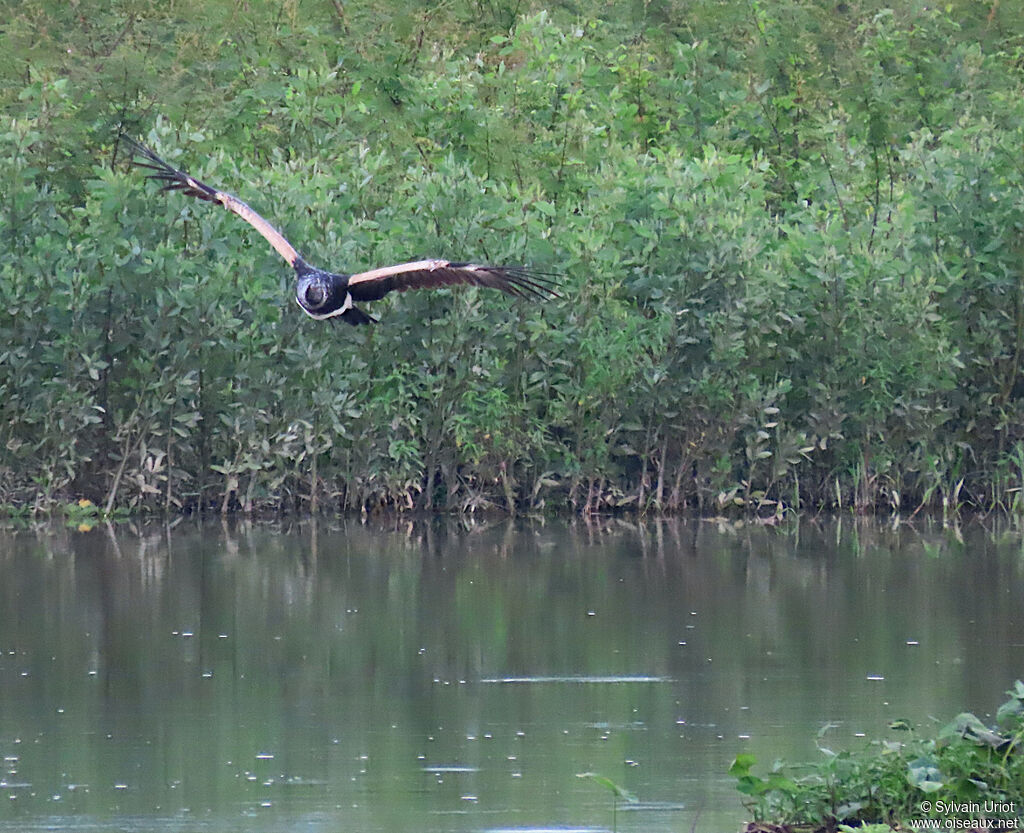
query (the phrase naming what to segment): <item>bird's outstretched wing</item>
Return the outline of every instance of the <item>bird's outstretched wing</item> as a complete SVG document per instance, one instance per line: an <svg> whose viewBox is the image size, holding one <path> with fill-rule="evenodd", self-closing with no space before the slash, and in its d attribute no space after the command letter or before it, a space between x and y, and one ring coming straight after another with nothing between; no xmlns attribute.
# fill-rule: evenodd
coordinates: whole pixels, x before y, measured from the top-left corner
<svg viewBox="0 0 1024 833"><path fill-rule="evenodd" d="M218 190L173 167L158 156L149 148L123 133L120 138L131 148L136 165L151 171L147 176L163 183L163 191L177 190L198 199L220 204L253 226L291 266L301 259L298 253L274 227L245 203L232 195Z"/></svg>
<svg viewBox="0 0 1024 833"><path fill-rule="evenodd" d="M348 279L347 289L354 301L370 301L379 299L389 292L457 285L473 285L497 289L514 296L541 299L559 297L553 288L555 282L545 273L514 266L491 266L468 263L456 263L443 260L422 260L372 270L352 275Z"/></svg>

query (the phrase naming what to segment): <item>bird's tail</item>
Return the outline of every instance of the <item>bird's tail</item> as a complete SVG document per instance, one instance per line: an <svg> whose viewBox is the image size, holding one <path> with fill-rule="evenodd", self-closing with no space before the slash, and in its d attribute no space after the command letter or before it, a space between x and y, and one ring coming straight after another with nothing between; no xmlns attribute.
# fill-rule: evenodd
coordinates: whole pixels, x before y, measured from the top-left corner
<svg viewBox="0 0 1024 833"><path fill-rule="evenodd" d="M357 307L353 306L339 316L348 323L355 326L366 324L372 324L377 323L378 319L372 317Z"/></svg>

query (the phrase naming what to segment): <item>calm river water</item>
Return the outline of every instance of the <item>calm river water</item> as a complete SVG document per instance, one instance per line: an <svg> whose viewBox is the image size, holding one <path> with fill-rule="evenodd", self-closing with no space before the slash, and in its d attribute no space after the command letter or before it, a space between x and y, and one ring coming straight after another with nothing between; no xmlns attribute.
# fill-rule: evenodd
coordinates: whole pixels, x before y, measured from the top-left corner
<svg viewBox="0 0 1024 833"><path fill-rule="evenodd" d="M834 722L824 741L832 748L863 745L898 717L927 727L964 709L991 714L1024 668L1024 552L1018 534L851 522L807 523L779 530L684 520L646 524L458 523L404 519L382 523L218 524L0 532L0 830L396 833L400 831L735 831L746 816L727 770L737 752L752 752L762 761L817 758L816 732ZM636 794L641 802L612 816L611 796L583 772L602 773Z"/></svg>

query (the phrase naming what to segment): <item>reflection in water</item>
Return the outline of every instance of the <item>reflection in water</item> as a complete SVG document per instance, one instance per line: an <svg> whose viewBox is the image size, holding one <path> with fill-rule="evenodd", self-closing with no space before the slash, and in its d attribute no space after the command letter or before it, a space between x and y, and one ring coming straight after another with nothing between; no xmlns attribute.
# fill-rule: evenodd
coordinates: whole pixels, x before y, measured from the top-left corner
<svg viewBox="0 0 1024 833"><path fill-rule="evenodd" d="M74 532L55 528L0 536L0 830L355 831L607 830L613 825L608 792L576 774L595 771L625 786L642 801L615 821L618 831L735 830L744 813L726 769L738 751L763 759L814 757L816 731L831 721L830 747L854 746L900 717L919 725L967 709L989 712L1024 666L1024 559L1019 536L845 523L770 529L693 521L584 525L509 523L476 526L404 519L376 527L353 521L280 527L239 524Z"/></svg>

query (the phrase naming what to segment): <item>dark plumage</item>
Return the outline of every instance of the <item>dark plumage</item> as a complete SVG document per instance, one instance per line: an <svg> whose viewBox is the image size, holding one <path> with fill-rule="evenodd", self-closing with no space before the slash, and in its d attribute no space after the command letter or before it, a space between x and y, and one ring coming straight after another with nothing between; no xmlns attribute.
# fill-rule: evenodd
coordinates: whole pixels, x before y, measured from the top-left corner
<svg viewBox="0 0 1024 833"><path fill-rule="evenodd" d="M296 301L311 318L320 320L339 316L352 325L372 323L374 319L357 307L354 303L378 300L389 292L413 289L431 289L456 285L472 285L497 289L514 296L540 301L558 296L550 275L517 266L490 266L465 262L459 263L442 260L420 260L354 274L335 274L312 266L306 262L276 228L238 198L207 185L168 164L147 147L124 134L120 137L130 148L136 165L151 171L147 176L162 183L165 191L177 190L201 200L218 203L253 226L296 271Z"/></svg>

